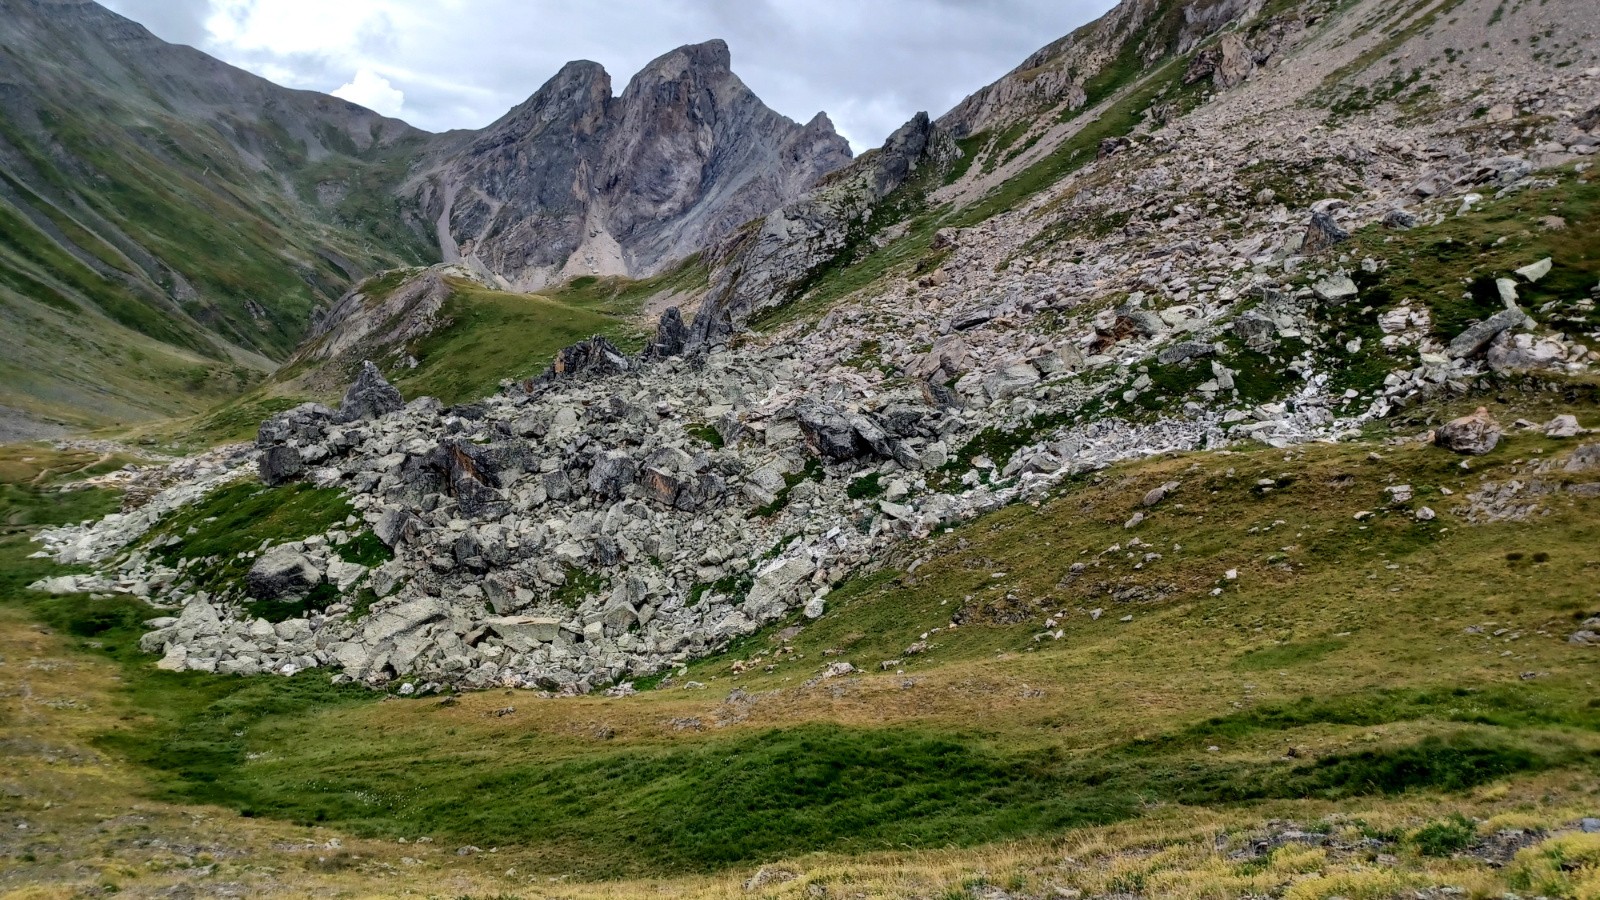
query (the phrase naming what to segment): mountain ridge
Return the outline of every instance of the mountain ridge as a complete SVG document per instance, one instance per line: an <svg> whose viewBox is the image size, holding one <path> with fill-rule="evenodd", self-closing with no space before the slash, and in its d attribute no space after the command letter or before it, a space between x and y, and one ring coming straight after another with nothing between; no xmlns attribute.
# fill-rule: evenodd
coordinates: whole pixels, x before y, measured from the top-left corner
<svg viewBox="0 0 1600 900"><path fill-rule="evenodd" d="M771 111L733 75L727 45L714 41L670 51L652 63L615 99L598 64L575 62L489 129L432 135L338 98L284 88L190 48L163 42L143 27L87 0L6 0L0 7L0 215L9 216L0 259L0 304L27 332L0 335L0 402L11 421L103 425L192 413L255 386L301 343L314 319L369 274L401 266L461 260L503 287L528 288L583 274L648 274L676 261L790 197L849 156L824 114L801 126ZM581 103L563 113L570 128L604 127L599 135L541 136L528 110L554 113L561 103ZM70 344L83 350L65 360L48 348ZM546 247L534 266L526 263L529 243ZM464 158L486 161L458 172Z"/></svg>
<svg viewBox="0 0 1600 900"><path fill-rule="evenodd" d="M674 49L649 63L614 97L609 73L596 62L571 62L529 99L483 130L457 134L407 180L430 221L436 222L445 262L466 262L518 290L535 290L572 277L596 275L648 276L715 241L849 160L849 148L823 113L802 126L768 109L733 73L727 43L715 40Z"/></svg>

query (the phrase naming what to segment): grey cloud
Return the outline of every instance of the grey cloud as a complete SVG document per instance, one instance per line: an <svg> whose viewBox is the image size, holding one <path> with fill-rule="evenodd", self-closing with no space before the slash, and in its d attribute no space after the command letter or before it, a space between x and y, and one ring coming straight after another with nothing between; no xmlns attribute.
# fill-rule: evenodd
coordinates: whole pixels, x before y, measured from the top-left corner
<svg viewBox="0 0 1600 900"><path fill-rule="evenodd" d="M406 119L429 130L484 126L526 98L570 59L592 59L606 66L619 90L649 60L679 45L720 37L731 45L735 72L773 108L801 122L824 110L860 151L876 145L920 109L938 115L1019 64L1029 54L1111 7L1113 0L616 0L474 0L446 13L428 0L400 0L418 11L429 26L419 34L412 25L381 19L350 39L348 53L332 56L232 52L226 47L205 47L230 62L259 72L292 73L293 87L333 90L364 66L379 69L406 97ZM156 28L157 14L171 29L204 14L204 0L116 0L118 9ZM177 14L180 8L192 10L187 20ZM274 0L257 0L266 9Z"/></svg>
<svg viewBox="0 0 1600 900"><path fill-rule="evenodd" d="M199 47L204 45L208 37L206 22L211 10L210 0L102 0L105 6L122 15L139 22L165 41Z"/></svg>

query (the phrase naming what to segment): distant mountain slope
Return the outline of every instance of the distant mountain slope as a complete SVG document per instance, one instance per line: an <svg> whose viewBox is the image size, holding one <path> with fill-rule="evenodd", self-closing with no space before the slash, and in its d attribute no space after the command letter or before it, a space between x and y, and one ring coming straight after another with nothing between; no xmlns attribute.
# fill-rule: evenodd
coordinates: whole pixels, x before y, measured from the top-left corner
<svg viewBox="0 0 1600 900"><path fill-rule="evenodd" d="M493 283L526 288L590 274L652 274L789 200L850 158L847 146L823 115L801 127L767 108L730 72L728 48L719 41L680 49L658 59L613 99L608 75L593 63L572 63L527 102L484 131L432 135L331 96L283 88L189 48L163 42L139 25L86 0L0 0L0 323L0 410L11 423L50 419L74 425L111 424L195 411L239 392L285 359L305 339L317 311L330 309L352 285L378 270L463 259Z"/></svg>
<svg viewBox="0 0 1600 900"><path fill-rule="evenodd" d="M236 389L297 345L315 307L337 298L349 282L367 272L425 258L426 244L396 229L399 205L375 186L395 180L405 154L419 146L424 133L336 98L282 88L190 49L161 42L142 27L91 3L74 0L0 0L0 311L19 328L0 331L0 356L27 372L0 371L0 402L91 421L112 421L180 411Z"/></svg>

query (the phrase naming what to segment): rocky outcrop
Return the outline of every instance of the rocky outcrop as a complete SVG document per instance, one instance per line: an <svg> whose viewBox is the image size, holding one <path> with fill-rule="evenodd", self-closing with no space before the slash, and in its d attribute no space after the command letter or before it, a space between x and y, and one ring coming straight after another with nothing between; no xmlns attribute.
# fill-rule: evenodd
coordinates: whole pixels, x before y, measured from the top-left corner
<svg viewBox="0 0 1600 900"><path fill-rule="evenodd" d="M489 283L485 276L458 265L438 265L426 268L390 271L356 285L329 308L316 312L310 334L285 365L286 371L295 371L294 384L310 392L325 393L337 390L359 374L363 361L372 360L391 373L417 365L410 355L413 344L449 322L444 306L459 289Z"/></svg>
<svg viewBox="0 0 1600 900"><path fill-rule="evenodd" d="M337 424L346 424L357 421L372 419L400 410L405 404L400 391L391 385L371 361L364 361L356 381L349 387L333 420Z"/></svg>
<svg viewBox="0 0 1600 900"><path fill-rule="evenodd" d="M680 355L688 348L689 330L678 307L674 306L666 310L658 321L656 336L646 349L644 356L648 359L657 359Z"/></svg>
<svg viewBox="0 0 1600 900"><path fill-rule="evenodd" d="M289 597L302 597L322 582L323 575L301 551L287 544L269 550L258 557L248 572L246 580L247 591L253 598L271 600Z"/></svg>
<svg viewBox="0 0 1600 900"><path fill-rule="evenodd" d="M1246 43L1243 37L1234 31L1221 36L1214 46L1198 51L1193 58L1183 80L1185 84L1192 84L1208 77L1218 89L1229 89L1242 84L1256 68L1255 53Z"/></svg>
<svg viewBox="0 0 1600 900"><path fill-rule="evenodd" d="M269 418L259 427L256 444L259 449L259 477L263 483L273 486L295 479L307 469L307 463L301 452L301 448L310 448L322 439L325 429L333 422L334 412L321 404L306 403Z"/></svg>
<svg viewBox="0 0 1600 900"><path fill-rule="evenodd" d="M606 338L598 335L587 340L565 347L558 352L553 362L538 379L538 383L547 383L562 379L583 377L589 378L620 374L632 370L637 364Z"/></svg>
<svg viewBox="0 0 1600 900"><path fill-rule="evenodd" d="M316 403L303 404L267 419L259 426L256 444L259 451L258 472L261 481L270 487L301 477L314 464L328 457L327 437L330 429L379 418L403 409L404 402L400 392L386 381L375 365L366 360L355 382L350 385L338 412Z"/></svg>
<svg viewBox="0 0 1600 900"><path fill-rule="evenodd" d="M792 198L850 159L848 147L824 114L801 126L766 107L732 72L729 48L721 40L681 47L653 61L614 98L609 74L595 62L572 62L520 106L483 131L442 137L411 179L409 189L438 228L438 240L446 262L462 262L491 273L515 290L532 290L579 275L648 275L697 251Z"/></svg>
<svg viewBox="0 0 1600 900"><path fill-rule="evenodd" d="M1318 254L1323 253L1348 240L1350 236L1328 212L1319 210L1314 212L1307 226L1303 243L1303 251L1308 254Z"/></svg>
<svg viewBox="0 0 1600 900"><path fill-rule="evenodd" d="M851 250L851 234L870 210L951 144L934 127L926 113L920 113L891 136L884 146L803 198L771 213L753 230L743 231L715 252L718 273L690 329L688 347L708 347L726 339L753 314L791 300L796 289L826 266L849 262L841 257Z"/></svg>

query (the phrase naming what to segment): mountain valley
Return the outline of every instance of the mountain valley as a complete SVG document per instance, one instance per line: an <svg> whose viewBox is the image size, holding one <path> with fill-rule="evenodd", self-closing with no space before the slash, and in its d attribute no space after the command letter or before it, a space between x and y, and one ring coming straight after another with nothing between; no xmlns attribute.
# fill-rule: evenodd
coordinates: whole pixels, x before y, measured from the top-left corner
<svg viewBox="0 0 1600 900"><path fill-rule="evenodd" d="M716 39L659 56L616 95L599 65L575 62L488 129L431 135L333 98L276 88L79 0L2 0L0 308L20 326L0 335L0 533L0 896L865 897L1588 897L1600 893L1600 594L1600 318L1600 9L1579 0L1126 0L940 116L916 114L881 147L854 158L824 114L802 126L768 109L733 73L730 47Z"/></svg>

